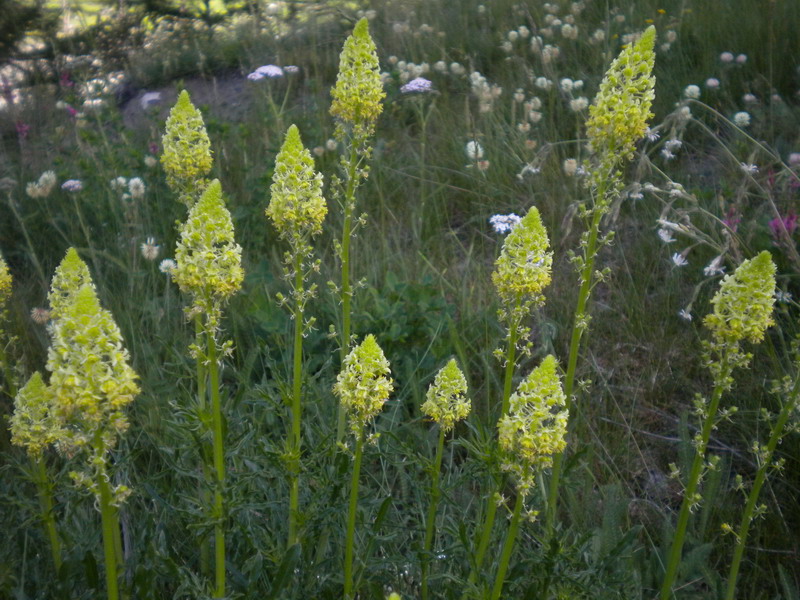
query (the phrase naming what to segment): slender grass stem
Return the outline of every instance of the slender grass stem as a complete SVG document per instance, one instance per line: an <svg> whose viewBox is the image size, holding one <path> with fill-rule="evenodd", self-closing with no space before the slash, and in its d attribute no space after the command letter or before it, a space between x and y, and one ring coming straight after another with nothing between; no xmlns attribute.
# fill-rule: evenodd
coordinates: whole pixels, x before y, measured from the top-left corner
<svg viewBox="0 0 800 600"><path fill-rule="evenodd" d="M597 196L600 200L594 207L588 237L585 248L583 264L580 273L581 284L579 291L570 343L566 375L564 381L564 391L566 398L566 407L569 417L573 412L573 395L577 363L583 334L588 329L587 306L591 293L593 280L595 259L597 252L600 224L602 217L605 212L603 208L607 203L605 197L607 185L603 184L597 189ZM557 510L558 496L563 465L564 452L554 456L551 476L547 499L545 525L545 538L549 539L553 532Z"/></svg>
<svg viewBox="0 0 800 600"><path fill-rule="evenodd" d="M212 331L207 331L209 385L211 397L211 401L213 432L213 458L215 473L214 499L215 567L215 598L225 598L225 547L223 491L225 482L224 447L222 420L222 414L220 396L216 341Z"/></svg>
<svg viewBox="0 0 800 600"><path fill-rule="evenodd" d="M736 536L736 543L729 573L725 600L734 600L737 578L748 535L761 489L766 480L768 470L772 465L772 456L782 436L787 423L795 409L800 391L800 377L797 377L789 398L784 404L774 425L754 481L747 499L740 524Z"/></svg>
<svg viewBox="0 0 800 600"><path fill-rule="evenodd" d="M355 529L355 525L357 512L359 479L363 452L363 448L364 436L363 432L359 432L356 441L355 456L351 480L351 485L346 535L344 569L344 596L345 600L349 600L353 597L353 556Z"/></svg>
<svg viewBox="0 0 800 600"><path fill-rule="evenodd" d="M353 211L355 207L355 196L357 169L359 158L354 144L350 150L350 155L347 170L347 183L344 200L344 218L341 247L341 286L340 290L342 306L342 326L340 346L340 353L342 364L350 349L351 311L352 290L350 279L350 250L351 244ZM343 440L346 421L346 415L343 406L339 404L338 412L336 441L338 445Z"/></svg>
<svg viewBox="0 0 800 600"><path fill-rule="evenodd" d="M41 518L44 524L48 536L55 573L58 574L60 570L62 562L62 554L60 538L57 531L54 514L54 504L52 492L52 485L48 477L45 462L43 456L39 456L35 459L32 459L41 513Z"/></svg>
<svg viewBox="0 0 800 600"><path fill-rule="evenodd" d="M421 572L421 590L422 600L428 600L428 577L431 554L435 533L436 514L440 497L440 474L443 452L445 434L444 429L440 428L437 449L431 474L431 498L427 514L426 529L422 553Z"/></svg>
<svg viewBox="0 0 800 600"><path fill-rule="evenodd" d="M524 504L524 496L518 493L512 518L506 537L502 551L495 581L491 595L491 600L500 600L503 585L518 531L520 522L521 511Z"/></svg>
<svg viewBox="0 0 800 600"><path fill-rule="evenodd" d="M696 495L705 458L706 449L715 423L715 418L723 391L723 386L721 382L716 384L702 427L700 439L695 441L695 455L687 482L670 553L660 594L660 600L669 600L673 594L673 586L681 560L682 551L689 518L692 508L698 501ZM722 360L718 382L728 379L732 371L725 356Z"/></svg>
<svg viewBox="0 0 800 600"><path fill-rule="evenodd" d="M302 346L303 322L304 316L302 304L303 284L302 257L301 252L295 252L294 266L295 272L294 292L296 304L294 310L293 386L292 392L290 449L291 457L291 463L289 468L291 481L290 490L290 501L289 522L288 547L292 546L298 542L297 525L299 506L299 483L301 446L302 442L301 427L302 405L301 401L302 381Z"/></svg>

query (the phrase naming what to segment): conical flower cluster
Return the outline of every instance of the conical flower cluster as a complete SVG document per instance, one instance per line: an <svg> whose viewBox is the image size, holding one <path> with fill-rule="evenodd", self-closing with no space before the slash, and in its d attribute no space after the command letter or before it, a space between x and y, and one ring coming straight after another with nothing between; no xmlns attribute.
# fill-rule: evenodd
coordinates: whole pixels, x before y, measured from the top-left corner
<svg viewBox="0 0 800 600"><path fill-rule="evenodd" d="M85 284L95 290L88 267L72 246L67 252L64 258L56 269L48 295L48 301L50 305L50 317L54 320L61 317L62 313L74 300L74 296Z"/></svg>
<svg viewBox="0 0 800 600"><path fill-rule="evenodd" d="M2 312L11 295L12 278L7 264L3 257L0 254L0 312Z"/></svg>
<svg viewBox="0 0 800 600"><path fill-rule="evenodd" d="M626 47L612 63L589 110L590 116L587 122L587 135L594 153L613 166L632 157L635 144L644 137L649 119L653 116L650 110L654 97L655 78L652 73L655 59L654 47L656 31L651 25L636 42Z"/></svg>
<svg viewBox="0 0 800 600"><path fill-rule="evenodd" d="M166 173L168 186L179 195L179 200L188 206L192 205L207 183L205 178L211 170L213 162L209 138L200 112L191 102L188 92L184 90L180 94L168 117L164 134L162 138L163 151L161 162Z"/></svg>
<svg viewBox="0 0 800 600"><path fill-rule="evenodd" d="M518 302L540 304L544 303L543 290L551 282L552 252L548 252L549 244L548 236L538 211L534 206L529 211L512 230L505 239L501 254L496 263L496 269L492 275L492 280L502 301L505 306L513 306Z"/></svg>
<svg viewBox="0 0 800 600"><path fill-rule="evenodd" d="M353 32L345 42L340 58L339 71L336 84L332 91L333 100L330 112L339 122L337 126L337 137L343 138L346 131L351 131L352 136L358 140L364 140L373 134L376 122L382 111L382 101L385 95L381 81L379 63L375 44L370 35L367 18L362 18L356 25Z"/></svg>
<svg viewBox="0 0 800 600"><path fill-rule="evenodd" d="M61 439L62 432L58 422L52 415L52 393L43 380L38 370L18 392L14 402L14 412L10 419L10 429L13 443L26 449L27 453L34 459L41 457L45 449Z"/></svg>
<svg viewBox="0 0 800 600"><path fill-rule="evenodd" d="M753 259L744 261L734 272L724 277L717 292L711 301L714 307L713 311L705 317L704 324L710 329L717 344L731 343L736 344L745 339L753 343L759 342L763 339L766 329L773 324L772 315L774 300L776 267L768 251L763 251Z"/></svg>
<svg viewBox="0 0 800 600"><path fill-rule="evenodd" d="M394 387L389 364L373 335L368 335L361 344L355 347L347 356L333 388L334 393L338 396L347 413L351 430L356 437L360 437L365 428L381 411Z"/></svg>
<svg viewBox="0 0 800 600"><path fill-rule="evenodd" d="M208 186L198 201L191 207L187 221L182 225L175 255L177 266L172 273L173 278L183 292L193 296L193 308L207 314L212 320L212 326L216 326L221 304L240 289L244 276L241 261L242 248L234 241L234 229L230 214L224 204L220 181L214 180Z"/></svg>
<svg viewBox="0 0 800 600"><path fill-rule="evenodd" d="M327 213L327 205L322 193L323 179L322 174L315 172L312 155L302 144L298 128L292 124L286 134L284 143L277 157L273 180L270 190L271 196L270 203L266 211L267 216L271 219L281 236L293 240L305 239L310 235L321 233L323 221Z"/></svg>
<svg viewBox="0 0 800 600"><path fill-rule="evenodd" d="M564 449L568 418L566 399L557 371L556 359L549 354L542 362L520 385L510 399L509 413L498 421L499 443L504 459L502 469L515 475L519 492L524 495L532 488L538 471L551 465L553 455L561 453Z"/></svg>
<svg viewBox="0 0 800 600"><path fill-rule="evenodd" d="M426 400L421 407L421 411L437 423L446 434L452 430L457 422L467 417L471 409L471 401L466 397L467 387L467 382L455 359L451 359L437 374L427 393Z"/></svg>

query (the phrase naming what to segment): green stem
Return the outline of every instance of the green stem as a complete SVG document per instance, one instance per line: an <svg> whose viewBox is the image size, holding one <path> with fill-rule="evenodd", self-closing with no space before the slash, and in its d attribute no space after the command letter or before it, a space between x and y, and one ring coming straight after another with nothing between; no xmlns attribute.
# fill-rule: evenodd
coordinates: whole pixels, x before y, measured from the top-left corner
<svg viewBox="0 0 800 600"><path fill-rule="evenodd" d="M669 600L672 596L672 589L681 560L682 551L689 518L693 505L697 503L696 494L705 458L705 453L715 422L715 418L723 391L722 383L717 383L714 389L711 401L702 427L700 439L695 441L695 455L687 483L670 552L660 595L660 600ZM732 369L728 366L726 358L723 357L718 382L722 382L729 378Z"/></svg>
<svg viewBox="0 0 800 600"><path fill-rule="evenodd" d="M579 291L570 343L567 369L564 381L564 390L568 415L571 416L573 411L573 394L577 364L583 334L588 327L586 319L586 308L591 294L595 260L601 219L605 211L603 207L607 204L604 196L606 192L606 185L602 184L598 189L597 196L601 201L595 205L584 255L584 260L580 273L581 285ZM556 517L559 487L563 468L564 452L554 455L551 478L547 498L545 526L545 539L549 539L552 535Z"/></svg>
<svg viewBox="0 0 800 600"><path fill-rule="evenodd" d="M295 272L294 292L296 304L294 311L294 320L293 381L291 427L291 433L289 445L290 451L290 462L289 469L291 482L290 487L290 501L288 547L292 546L298 542L297 529L297 520L299 508L299 489L300 459L302 438L301 433L301 424L302 406L301 401L302 379L302 345L303 321L304 317L302 303L303 285L302 256L301 252L295 252L294 266Z"/></svg>
<svg viewBox="0 0 800 600"><path fill-rule="evenodd" d="M118 579L118 556L117 558L114 529L119 527L115 515L115 509L112 505L112 496L104 463L100 470L97 484L98 484L102 526L105 569L106 573L107 595L108 600L119 600Z"/></svg>
<svg viewBox="0 0 800 600"><path fill-rule="evenodd" d="M223 490L225 482L224 449L221 402L220 397L216 341L212 331L207 331L209 380L210 386L213 429L213 457L215 473L214 499L215 567L215 598L225 598L225 550Z"/></svg>
<svg viewBox="0 0 800 600"><path fill-rule="evenodd" d="M45 462L43 456L39 456L35 459L31 459L34 464L36 484L40 503L41 517L48 535L53 563L56 575L60 570L62 562L61 553L61 544L56 527L54 515L54 503L52 493L52 487L47 474Z"/></svg>
<svg viewBox="0 0 800 600"><path fill-rule="evenodd" d="M428 600L428 568L430 561L435 531L435 525L437 509L440 497L440 473L443 454L445 431L440 426L440 430L436 454L431 475L432 479L431 490L431 499L427 515L426 530L422 554L421 573L422 588L421 588L422 600Z"/></svg>
<svg viewBox="0 0 800 600"><path fill-rule="evenodd" d="M350 249L352 233L352 225L353 211L355 207L355 194L357 174L358 156L354 143L351 147L347 173L347 184L344 201L344 218L341 247L341 262L342 266L341 277L342 325L340 355L342 365L350 349L351 311L351 301L352 293L350 279ZM338 412L336 442L341 443L344 437L346 418L345 410L340 402Z"/></svg>
<svg viewBox="0 0 800 600"><path fill-rule="evenodd" d="M518 493L510 526L506 536L495 581L491 595L491 600L499 600L504 582L507 570L519 528L521 512L524 502L524 496Z"/></svg>
<svg viewBox="0 0 800 600"><path fill-rule="evenodd" d="M202 468L204 477L199 487L202 506L208 506L212 503L206 486L212 479L210 470L205 437L207 408L206 398L207 392L207 375L204 362L199 356L196 362L197 394L197 407L198 415L202 424L202 432L200 438L200 448ZM210 550L203 537L200 542L200 573L206 576L210 576ZM198 313L195 317L195 344L199 350L206 345L204 338L205 332L202 322L202 316Z"/></svg>
<svg viewBox="0 0 800 600"><path fill-rule="evenodd" d="M363 432L359 432L356 441L355 456L351 482L347 528L346 533L346 539L344 569L345 576L344 587L344 596L345 600L350 600L353 596L353 555L355 528L357 510L359 478L363 452Z"/></svg>
<svg viewBox="0 0 800 600"><path fill-rule="evenodd" d="M773 454L783 434L784 428L795 409L800 389L800 376L796 380L789 400L785 402L771 433L763 460L758 470L748 497L737 534L735 549L729 573L725 600L733 600L735 593L739 569L743 555L750 526L752 522L755 509L761 489L766 480L767 472L770 467Z"/></svg>

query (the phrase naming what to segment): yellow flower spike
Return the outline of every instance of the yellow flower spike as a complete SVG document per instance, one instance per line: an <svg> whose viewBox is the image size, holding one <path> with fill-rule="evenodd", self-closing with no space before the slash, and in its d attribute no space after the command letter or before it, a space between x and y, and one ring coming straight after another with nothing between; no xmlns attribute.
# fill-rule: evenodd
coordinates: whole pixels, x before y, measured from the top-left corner
<svg viewBox="0 0 800 600"><path fill-rule="evenodd" d="M277 157L273 181L270 189L271 197L266 213L282 237L297 239L319 234L322 229L322 223L327 213L327 204L322 194L323 176L314 170L314 161L309 151L303 147L298 128L292 124L286 134L284 143Z"/></svg>
<svg viewBox="0 0 800 600"><path fill-rule="evenodd" d="M14 401L14 412L10 420L10 429L13 443L26 449L27 453L34 459L38 459L47 447L55 443L61 438L62 432L57 420L53 417L51 408L52 402L52 393L43 380L41 375L37 370L19 391Z"/></svg>
<svg viewBox="0 0 800 600"><path fill-rule="evenodd" d="M0 257L0 315L11 296L12 278L7 264L1 254Z"/></svg>
<svg viewBox="0 0 800 600"><path fill-rule="evenodd" d="M188 92L184 90L180 94L166 121L165 133L162 137L163 152L161 162L166 173L168 186L179 195L179 200L188 206L193 204L198 193L203 190L207 183L204 178L211 170L213 162L209 140L201 113L191 102Z"/></svg>
<svg viewBox="0 0 800 600"><path fill-rule="evenodd" d="M518 491L524 495L532 488L538 471L551 465L553 455L561 453L566 445L565 438L568 418L566 399L557 371L557 362L553 355L548 355L537 368L532 371L511 397L509 413L498 421L499 444L504 457L502 469L511 473L516 477Z"/></svg>
<svg viewBox="0 0 800 600"><path fill-rule="evenodd" d="M330 111L331 115L339 121L336 131L338 140L344 139L346 129L351 131L355 139L366 139L374 133L375 124L383 109L382 102L385 95L381 81L379 63L375 44L369 33L367 18L362 18L356 25L353 32L345 42L341 55L337 82L331 93L333 100Z"/></svg>
<svg viewBox="0 0 800 600"><path fill-rule="evenodd" d="M74 295L85 285L95 288L87 265L79 256L76 250L71 246L55 271L48 296L48 301L50 305L50 319L59 319L64 308L72 303Z"/></svg>
<svg viewBox="0 0 800 600"><path fill-rule="evenodd" d="M422 411L438 424L446 434L453 429L457 421L464 419L468 416L471 409L471 401L466 397L467 387L467 382L455 359L451 359L437 374L427 393L426 400L421 407Z"/></svg>
<svg viewBox="0 0 800 600"><path fill-rule="evenodd" d="M124 410L140 391L136 381L138 377L129 364L129 356L123 345L122 335L109 311L102 309L93 287L86 283L72 295L70 303L63 307L51 330L52 342L48 352L47 369L51 372L50 385L53 414L65 430L59 439L68 450L91 446L97 454L99 441L103 450L112 449L118 436L128 428L128 421Z"/></svg>
<svg viewBox="0 0 800 600"><path fill-rule="evenodd" d="M717 292L711 302L714 307L713 311L705 317L704 323L711 331L716 343L720 344L731 343L735 344L747 338L753 344L761 341L767 328L774 323L772 317L774 301L776 267L768 251L763 251L752 260L746 260L731 274L724 277Z"/></svg>
<svg viewBox="0 0 800 600"><path fill-rule="evenodd" d="M542 291L551 282L552 252L548 252L549 242L547 232L542 222L538 209L532 207L528 212L506 237L500 257L496 260L496 269L492 274L492 280L503 303L507 306L513 306L518 300L540 304L544 302Z"/></svg>
<svg viewBox="0 0 800 600"><path fill-rule="evenodd" d="M379 414L393 389L394 385L390 375L390 366L374 336L370 334L348 354L333 388L334 394L338 396L348 415L351 430L358 439L365 427Z"/></svg>
<svg viewBox="0 0 800 600"><path fill-rule="evenodd" d="M188 219L182 226L175 254L177 266L171 274L183 292L191 294L194 300L193 308L205 313L212 319L211 325L215 327L221 303L240 290L244 275L241 263L242 248L235 243L233 225L229 211L225 207L219 180L212 180L196 204L190 208Z"/></svg>
<svg viewBox="0 0 800 600"><path fill-rule="evenodd" d="M650 110L654 97L655 78L652 74L655 58L654 47L656 31L654 26L649 26L638 41L626 47L612 63L589 110L590 116L587 122L587 134L593 151L613 168L623 161L631 159L636 142L644 137L649 119L653 116Z"/></svg>

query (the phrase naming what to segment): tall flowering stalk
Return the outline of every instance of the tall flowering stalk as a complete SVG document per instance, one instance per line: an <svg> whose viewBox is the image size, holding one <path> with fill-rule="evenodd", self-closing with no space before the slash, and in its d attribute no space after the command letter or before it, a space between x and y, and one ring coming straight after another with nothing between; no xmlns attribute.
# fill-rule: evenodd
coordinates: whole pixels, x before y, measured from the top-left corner
<svg viewBox="0 0 800 600"><path fill-rule="evenodd" d="M774 300L776 268L768 251L764 251L753 259L744 261L735 271L724 278L717 293L712 300L714 310L703 320L711 335L711 339L704 342L704 359L713 377L714 387L710 401L700 397L695 401L695 408L702 425L694 440L695 456L685 484L684 495L668 560L660 595L661 600L668 600L673 597L673 586L681 560L682 550L690 514L703 499L698 489L705 470L717 464L713 459L706 463L706 451L711 433L721 419L733 412L735 408L718 411L722 394L731 389L734 382L732 373L735 368L748 366L752 355L741 350L741 344L745 339L755 344L763 339L766 329L773 324L772 315Z"/></svg>
<svg viewBox="0 0 800 600"><path fill-rule="evenodd" d="M316 172L311 154L302 144L298 128L293 124L287 132L284 143L277 157L269 205L266 211L282 239L288 242L290 249L284 256L285 265L284 274L292 287L290 302L294 328L292 399L287 402L291 410L291 427L288 433L288 464L290 480L290 501L288 547L298 542L297 526L299 506L299 484L302 436L301 425L302 405L301 400L303 367L302 358L302 336L314 326L314 319L305 320L304 312L307 302L315 295L316 285L312 284L306 289L305 282L311 272L319 271L319 261L314 259L310 239L322 232L322 223L327 213L327 205L322 193L322 175ZM288 302L283 296L278 296L281 303Z"/></svg>
<svg viewBox="0 0 800 600"><path fill-rule="evenodd" d="M350 493L344 560L344 599L350 600L354 597L353 580L353 556L359 480L364 444L367 438L366 432L367 428L381 411L394 387L389 364L373 335L368 335L361 344L355 347L346 357L333 389L348 419L350 431L355 439L355 450Z"/></svg>
<svg viewBox="0 0 800 600"><path fill-rule="evenodd" d="M529 340L530 328L525 325L525 320L533 310L544 305L543 289L551 282L552 254L549 250L549 239L537 207L531 207L528 212L511 231L506 238L492 278L501 303L498 316L507 326L505 354L498 348L494 353L504 361L505 372L500 418L506 417L509 410L514 371L518 358L518 352L524 355L530 354L532 344ZM487 500L486 516L468 582L472 585L476 582L489 545L497 508L496 496L499 492L499 484Z"/></svg>
<svg viewBox="0 0 800 600"><path fill-rule="evenodd" d="M115 600L119 597L118 571L123 561L118 509L130 492L126 485L111 485L109 457L120 435L126 431L129 425L125 409L140 391L136 381L138 377L129 364L129 356L123 345L122 336L110 312L101 307L87 268L71 248L55 275L49 297L56 316L50 331L52 339L46 367L51 373L49 390L52 414L59 427L57 448L67 455L84 454L87 458L84 471L69 473L76 483L89 489L96 497L101 513L108 599ZM30 393L44 393L34 380L29 389Z"/></svg>
<svg viewBox="0 0 800 600"><path fill-rule="evenodd" d="M4 327L7 316L7 305L11 297L12 289L12 277L7 264L1 254L0 257L0 373L5 381L6 391L10 397L16 396L16 386L9 367L7 355L7 348L11 345L11 341L4 330Z"/></svg>
<svg viewBox="0 0 800 600"><path fill-rule="evenodd" d="M62 562L62 547L55 520L53 490L52 483L48 475L44 455L45 450L59 440L62 430L53 415L51 391L44 382L39 372L35 372L24 386L17 393L14 402L14 412L10 420L12 443L25 448L31 462L33 478L39 498L40 512L39 516L47 533L53 565L56 573L60 570Z"/></svg>
<svg viewBox="0 0 800 600"><path fill-rule="evenodd" d="M161 162L167 176L167 183L171 190L177 194L180 201L188 207L195 203L208 184L206 177L212 169L213 161L209 140L201 113L192 103L187 91L183 89L170 112L162 139L163 151Z"/></svg>
<svg viewBox="0 0 800 600"><path fill-rule="evenodd" d="M218 341L223 306L241 287L244 275L241 265L241 247L235 243L233 225L229 211L225 208L220 181L213 180L196 203L190 208L187 221L182 225L175 255L177 266L173 272L173 278L183 292L191 295L192 303L187 309L187 316L196 317L197 339L190 349L196 361L206 365L208 380L208 392L211 398L211 413L214 504L212 510L215 538L215 598L223 598L225 594L225 544L224 525L225 513L224 498L225 474L223 425L219 378L219 362L221 357L230 352L231 343ZM205 376L199 371L198 382L201 413L205 416ZM203 459L208 460L204 452Z"/></svg>
<svg viewBox="0 0 800 600"><path fill-rule="evenodd" d="M356 25L353 32L345 42L340 58L339 71L336 84L331 93L333 99L330 111L336 122L334 137L343 146L343 154L340 161L343 179L334 177L334 188L343 211L342 239L337 243L337 253L341 262L341 280L337 290L341 300L342 310L340 338L340 355L342 362L349 353L351 341L351 307L352 295L350 251L352 238L358 226L365 222L365 214L354 219L357 189L369 174L368 162L372 154L371 139L374 134L377 120L383 110L382 101L385 96L380 78L379 63L375 44L370 35L367 18L362 18ZM337 443L343 439L345 427L345 414L340 404L337 423Z"/></svg>
<svg viewBox="0 0 800 600"><path fill-rule="evenodd" d="M591 204L581 203L579 212L588 225L580 240L581 255L575 255L571 258L578 268L580 284L573 325L564 385L568 412L571 414L577 363L583 335L588 328L591 318L586 308L593 288L606 274L595 270L595 260L598 250L613 239L613 231L601 237L600 228L602 219L623 187L622 167L633 157L636 143L645 136L648 120L652 118L651 108L654 97L655 78L653 74L656 30L651 25L636 42L626 47L612 63L589 110L590 115L586 125L592 155L588 164ZM555 520L563 461L563 454L557 454L554 461L548 494L545 525L548 536L552 533Z"/></svg>
<svg viewBox="0 0 800 600"><path fill-rule="evenodd" d="M516 484L517 494L511 522L505 539L491 596L491 600L499 600L516 538L526 497L534 486L536 475L552 464L552 457L564 451L568 417L566 398L558 376L556 358L549 354L542 362L520 385L510 399L509 412L498 421L499 443L502 459L501 469L512 474Z"/></svg>
<svg viewBox="0 0 800 600"><path fill-rule="evenodd" d="M431 496L426 523L426 531L422 551L421 574L421 592L423 600L428 599L428 570L435 533L435 526L437 509L440 498L440 475L445 436L454 429L457 422L466 418L471 410L471 401L466 397L467 389L467 382L455 359L451 359L437 374L427 393L426 400L421 407L422 412L439 425L439 434L436 453L431 470Z"/></svg>

